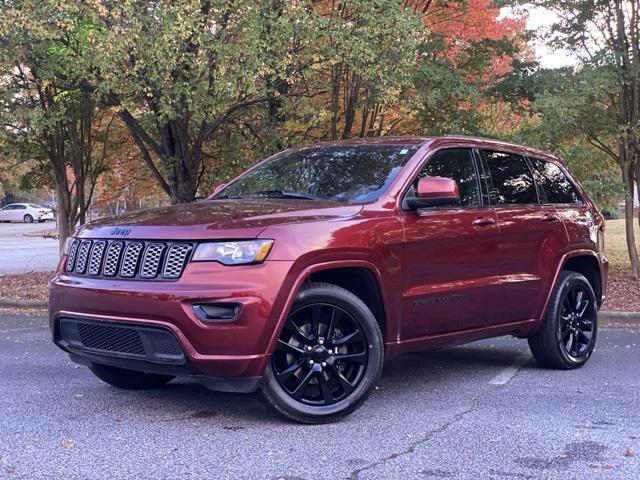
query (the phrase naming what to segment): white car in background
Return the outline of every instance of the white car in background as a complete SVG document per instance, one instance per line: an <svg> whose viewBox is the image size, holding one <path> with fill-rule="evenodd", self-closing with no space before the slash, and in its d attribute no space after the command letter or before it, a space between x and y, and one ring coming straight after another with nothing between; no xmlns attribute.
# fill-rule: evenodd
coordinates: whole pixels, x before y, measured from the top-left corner
<svg viewBox="0 0 640 480"><path fill-rule="evenodd" d="M46 220L54 220L53 210L49 209L36 204L18 203L12 203L0 209L0 222L15 221L29 223L33 223L34 221L43 222Z"/></svg>

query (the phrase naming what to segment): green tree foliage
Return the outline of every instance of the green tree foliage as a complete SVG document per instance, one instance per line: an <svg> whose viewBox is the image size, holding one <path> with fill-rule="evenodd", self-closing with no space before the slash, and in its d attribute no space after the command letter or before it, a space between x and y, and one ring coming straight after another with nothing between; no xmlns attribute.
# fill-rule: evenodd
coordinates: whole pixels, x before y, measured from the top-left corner
<svg viewBox="0 0 640 480"><path fill-rule="evenodd" d="M606 149L615 142L615 123L610 111L601 100L609 80L600 76L600 72L587 67L575 72L571 68L555 69L541 69L534 63L524 63L519 65L498 85L493 88L494 94L512 103L518 99L528 101L521 109L521 114L531 116L523 127L513 133L512 140L555 153L566 162L600 208L606 211L615 212L617 205L625 196L619 168L615 160Z"/></svg>
<svg viewBox="0 0 640 480"><path fill-rule="evenodd" d="M482 132L483 117L476 107L492 100L487 84L495 80L494 65L507 66L518 50L513 21L497 20L498 11L488 1L356 0L347 2L304 0L289 2L282 0L214 0L144 1L140 0L68 2L25 0L0 2L6 29L5 55L8 63L25 62L12 56L13 46L38 53L38 74L59 104L63 97L76 106L76 99L113 108L127 127L147 169L173 203L187 202L204 193L203 183L223 181L259 157L292 145L318 140L403 133ZM71 109L59 109L58 121L70 122ZM23 144L23 154L33 155Z"/></svg>
<svg viewBox="0 0 640 480"><path fill-rule="evenodd" d="M83 223L92 198L96 180L104 170L104 155L95 151L96 142L105 140L96 138L93 128L94 123L102 114L92 96L82 91L66 89L60 82L79 76L68 62L71 49L83 44L84 34L81 21L70 19L47 3L3 2L0 20L0 112L2 156L19 160L35 159L45 163L56 190L60 243L61 247L78 222ZM56 32L52 36L52 24Z"/></svg>
<svg viewBox="0 0 640 480"><path fill-rule="evenodd" d="M591 144L613 159L619 166L625 190L626 238L632 273L637 278L640 274L640 264L633 227L634 216L633 207L634 190L640 193L640 97L640 0L564 0L560 1L534 0L534 4L546 7L557 14L558 20L552 27L550 43L573 51L580 56L582 63L581 71L567 75L564 94L575 102L569 116L574 117L570 123L588 139ZM558 96L557 101L563 100Z"/></svg>

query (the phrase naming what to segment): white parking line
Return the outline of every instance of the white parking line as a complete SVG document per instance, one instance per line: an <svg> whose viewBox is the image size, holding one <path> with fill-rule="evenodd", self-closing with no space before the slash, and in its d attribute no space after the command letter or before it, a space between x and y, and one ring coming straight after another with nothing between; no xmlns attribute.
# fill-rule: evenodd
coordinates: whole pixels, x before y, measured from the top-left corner
<svg viewBox="0 0 640 480"><path fill-rule="evenodd" d="M489 384L499 386L504 385L509 382L528 361L532 356L528 353L523 352L513 361L511 365L505 368L497 375L493 379L489 381Z"/></svg>
<svg viewBox="0 0 640 480"><path fill-rule="evenodd" d="M41 326L25 327L19 328L3 330L0 330L0 334L5 333L11 333L23 331L36 330L40 330L48 328L46 325Z"/></svg>

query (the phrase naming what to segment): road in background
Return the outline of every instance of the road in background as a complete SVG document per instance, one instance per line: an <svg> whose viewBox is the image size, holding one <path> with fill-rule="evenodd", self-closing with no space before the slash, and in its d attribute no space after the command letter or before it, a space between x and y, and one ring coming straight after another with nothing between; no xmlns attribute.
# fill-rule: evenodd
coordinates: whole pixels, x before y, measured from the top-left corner
<svg viewBox="0 0 640 480"><path fill-rule="evenodd" d="M511 338L495 339L439 351L406 355L388 363L379 386L360 410L336 424L312 426L293 424L272 414L262 403L259 394L246 395L214 393L185 380L178 380L161 389L142 391L121 391L99 381L84 367L78 367L50 342L45 317L0 317L0 478L49 479L191 478L196 479L405 479L640 479L640 331L636 329L600 330L596 352L585 367L576 371L551 371L538 368L528 354L526 341Z"/></svg>
<svg viewBox="0 0 640 480"><path fill-rule="evenodd" d="M38 236L25 236L24 233L33 233L48 229L55 228L55 222L31 223L0 223L0 275L27 273L33 271L50 271L55 270L59 257L59 248L57 240Z"/></svg>

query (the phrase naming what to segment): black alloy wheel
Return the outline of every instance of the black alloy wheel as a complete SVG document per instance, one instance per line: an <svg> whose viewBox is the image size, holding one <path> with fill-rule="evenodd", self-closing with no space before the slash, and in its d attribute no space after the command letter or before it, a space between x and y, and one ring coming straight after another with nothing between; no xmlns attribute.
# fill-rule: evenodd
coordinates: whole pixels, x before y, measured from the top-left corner
<svg viewBox="0 0 640 480"><path fill-rule="evenodd" d="M589 348L594 333L595 325L595 313L589 293L583 285L575 284L568 289L561 307L560 320L558 323L558 338L566 354L575 359L580 358Z"/></svg>
<svg viewBox="0 0 640 480"><path fill-rule="evenodd" d="M327 283L308 283L301 289L283 326L265 373L262 392L269 405L282 415L301 423L324 423L334 421L352 412L365 400L380 377L383 358L383 340L376 318L362 300L346 289Z"/></svg>
<svg viewBox="0 0 640 480"><path fill-rule="evenodd" d="M272 357L272 367L277 381L292 398L305 404L323 406L334 404L353 392L364 373L368 359L367 340L359 324L352 315L335 305L316 303L299 308L289 315Z"/></svg>
<svg viewBox="0 0 640 480"><path fill-rule="evenodd" d="M595 345L597 334L597 321L598 305L594 291L590 283L583 275L572 271L562 271L559 276L552 292L542 326L528 338L530 348L537 362L544 367L558 369L571 369L578 368L585 364L591 356Z"/></svg>

